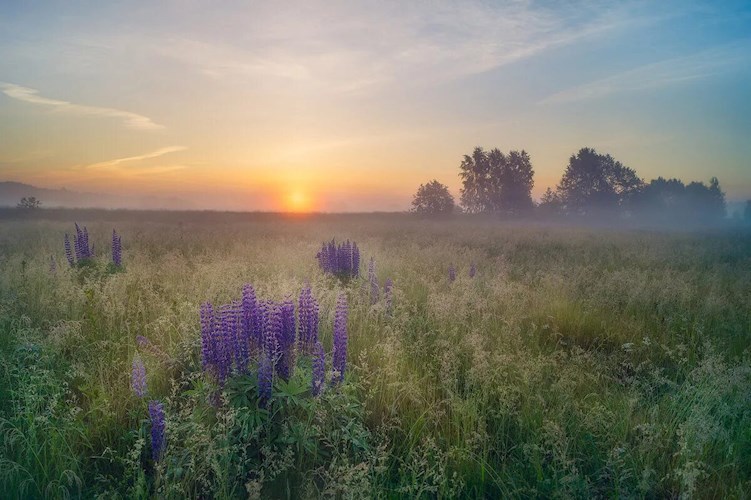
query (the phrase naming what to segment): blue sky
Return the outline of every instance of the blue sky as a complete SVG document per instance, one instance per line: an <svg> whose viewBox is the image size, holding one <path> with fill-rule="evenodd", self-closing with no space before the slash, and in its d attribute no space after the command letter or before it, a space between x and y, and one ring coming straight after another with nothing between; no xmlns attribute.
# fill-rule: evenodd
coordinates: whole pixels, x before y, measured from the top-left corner
<svg viewBox="0 0 751 500"><path fill-rule="evenodd" d="M80 2L4 2L0 8L0 180L15 180L44 186L128 194L161 194L185 198L205 207L253 209L292 208L290 200L323 210L401 210L420 183L436 178L459 195L458 164L474 146L528 150L536 171L534 195L557 183L570 155L585 145L613 155L648 180L659 175L705 181L716 175L730 199L751 198L751 2L706 2L284 2Z"/></svg>

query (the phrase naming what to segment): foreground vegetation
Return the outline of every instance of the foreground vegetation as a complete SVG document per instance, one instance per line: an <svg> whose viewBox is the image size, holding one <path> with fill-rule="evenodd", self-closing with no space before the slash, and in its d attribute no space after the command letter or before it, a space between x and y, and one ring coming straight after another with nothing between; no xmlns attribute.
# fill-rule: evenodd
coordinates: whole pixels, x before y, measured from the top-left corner
<svg viewBox="0 0 751 500"><path fill-rule="evenodd" d="M270 216L176 213L129 216L127 212L38 212L33 218L0 222L0 490L11 497L319 497L675 497L746 497L751 489L751 234L738 232L666 233L509 224L466 218L436 221L399 216L326 216L287 218ZM236 298L245 283L253 283L259 295L278 301L293 297L308 283L321 306L320 339L330 354L335 304L342 291L349 301L349 349L345 381L313 397L309 390L310 365L302 358L289 384L277 380L269 406L261 409L253 398L254 375L233 378L217 399L214 384L201 370L200 303L226 303ZM378 281L394 280L390 305L382 296L373 301L366 277L342 281L322 273L314 256L324 240L357 240L365 264L372 256ZM92 265L69 267L64 257L63 236L75 219L86 224L96 249L106 249L114 226L122 237L122 269L113 269L102 250ZM131 368L136 355L146 364L149 397L163 401L167 443L159 461L151 457L147 403L131 389ZM138 335L148 338L148 349L135 342Z"/></svg>

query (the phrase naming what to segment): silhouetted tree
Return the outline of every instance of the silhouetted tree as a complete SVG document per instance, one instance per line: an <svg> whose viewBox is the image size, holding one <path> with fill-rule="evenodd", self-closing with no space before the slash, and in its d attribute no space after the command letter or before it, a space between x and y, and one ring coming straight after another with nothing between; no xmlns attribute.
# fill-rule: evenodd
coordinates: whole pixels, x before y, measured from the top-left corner
<svg viewBox="0 0 751 500"><path fill-rule="evenodd" d="M416 213L436 215L444 214L448 214L454 211L455 205L454 198L449 192L447 187L436 180L432 180L426 184L421 184L418 189L412 202L412 211Z"/></svg>
<svg viewBox="0 0 751 500"><path fill-rule="evenodd" d="M609 155L598 154L593 148L581 148L577 154L570 157L568 166L557 188L557 195L565 212L571 213L584 214L613 211L626 206L630 198L639 191L643 183L634 170L626 167Z"/></svg>
<svg viewBox="0 0 751 500"><path fill-rule="evenodd" d="M701 182L692 182L687 185L677 179L666 179L659 177L643 187L641 191L632 198L630 206L635 216L653 222L691 224L713 222L725 217L726 211L724 194L721 190L717 179L713 178L708 186Z"/></svg>
<svg viewBox="0 0 751 500"><path fill-rule="evenodd" d="M560 212L560 207L561 203L557 193L548 187L542 197L540 203L538 207L541 212L549 215L554 214Z"/></svg>
<svg viewBox="0 0 751 500"><path fill-rule="evenodd" d="M460 166L460 175L463 184L460 201L465 210L470 213L485 212L517 212L531 209L533 205L531 191L534 183L533 178L534 173L529 155L524 151L512 151L507 155L496 148L486 152L482 148L476 147L471 156L465 156Z"/></svg>
<svg viewBox="0 0 751 500"><path fill-rule="evenodd" d="M747 200L745 207L744 214L744 218L747 224L751 224L751 200Z"/></svg>
<svg viewBox="0 0 751 500"><path fill-rule="evenodd" d="M692 220L704 222L710 222L726 217L726 209L725 196L721 189L717 178L713 177L710 181L710 185L708 186L701 182L692 182L686 186L685 216Z"/></svg>
<svg viewBox="0 0 751 500"><path fill-rule="evenodd" d="M41 207L41 201L32 196L33 197L23 197L19 203L17 204L17 208L22 209L35 209Z"/></svg>

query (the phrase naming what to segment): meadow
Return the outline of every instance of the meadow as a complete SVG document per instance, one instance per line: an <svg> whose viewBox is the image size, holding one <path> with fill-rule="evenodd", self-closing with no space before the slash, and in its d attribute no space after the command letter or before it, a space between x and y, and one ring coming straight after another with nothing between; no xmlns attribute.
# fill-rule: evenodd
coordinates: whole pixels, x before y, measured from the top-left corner
<svg viewBox="0 0 751 500"><path fill-rule="evenodd" d="M23 217L10 210L0 216L0 490L5 498L356 498L676 498L746 498L751 487L751 232L738 230L672 231L623 230L504 221L463 216L435 220L403 214L286 216L261 214L40 210ZM310 388L316 360L298 352L288 381L275 374L269 400L259 399L258 359L251 356L246 372L230 374L221 386L202 361L201 303L220 305L242 298L244 284L252 284L259 298L295 302L306 285L320 306L319 338L326 357L325 383L317 395ZM316 257L323 241L357 241L361 255L360 276L342 279L323 272ZM337 300L344 296L348 306L346 368L340 383L331 365ZM74 232L74 221L86 226L96 254L86 266L69 266L63 244L64 234ZM160 401L164 426L162 451L155 454L149 401ZM111 267L110 244L113 228L122 237L122 268ZM143 398L133 388L134 359L142 361L146 376ZM374 280L367 275L372 257Z"/></svg>

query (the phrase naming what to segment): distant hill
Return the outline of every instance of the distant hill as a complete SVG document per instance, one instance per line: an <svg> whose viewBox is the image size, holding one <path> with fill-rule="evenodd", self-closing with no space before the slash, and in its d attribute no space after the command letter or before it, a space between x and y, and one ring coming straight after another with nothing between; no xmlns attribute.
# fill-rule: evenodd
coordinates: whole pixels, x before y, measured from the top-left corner
<svg viewBox="0 0 751 500"><path fill-rule="evenodd" d="M118 196L101 193L91 193L71 191L64 188L60 189L42 188L18 182L5 181L0 183L0 207L16 206L21 198L33 196L42 202L42 207L49 208L119 208L142 209L188 209L195 208L191 203L179 198L163 198L151 196Z"/></svg>

